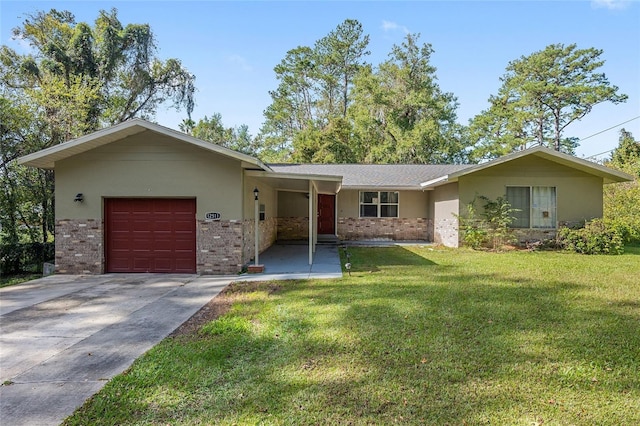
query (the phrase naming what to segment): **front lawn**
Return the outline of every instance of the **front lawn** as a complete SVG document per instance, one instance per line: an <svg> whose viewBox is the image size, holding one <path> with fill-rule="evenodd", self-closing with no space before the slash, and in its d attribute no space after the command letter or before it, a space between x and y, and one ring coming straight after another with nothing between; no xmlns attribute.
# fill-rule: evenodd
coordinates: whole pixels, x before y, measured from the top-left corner
<svg viewBox="0 0 640 426"><path fill-rule="evenodd" d="M489 253L420 247L351 248L352 276L336 280L271 282L258 285L238 284L228 289L220 300L234 303L226 314L194 333L168 338L136 362L131 369L111 382L65 423L70 424L506 424L640 425L640 248L631 248L622 256L590 256L552 252Z"/></svg>

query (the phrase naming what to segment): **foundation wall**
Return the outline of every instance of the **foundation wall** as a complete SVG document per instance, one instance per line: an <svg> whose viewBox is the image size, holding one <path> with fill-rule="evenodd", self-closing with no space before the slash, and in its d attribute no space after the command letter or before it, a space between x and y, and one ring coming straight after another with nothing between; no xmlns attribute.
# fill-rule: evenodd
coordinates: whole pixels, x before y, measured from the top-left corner
<svg viewBox="0 0 640 426"><path fill-rule="evenodd" d="M337 233L339 238L343 240L419 240L432 241L432 236L430 230L434 228L430 219L422 218L350 218L340 217L338 220L338 226Z"/></svg>
<svg viewBox="0 0 640 426"><path fill-rule="evenodd" d="M277 240L308 240L309 236L309 223L308 217L279 217L277 220Z"/></svg>

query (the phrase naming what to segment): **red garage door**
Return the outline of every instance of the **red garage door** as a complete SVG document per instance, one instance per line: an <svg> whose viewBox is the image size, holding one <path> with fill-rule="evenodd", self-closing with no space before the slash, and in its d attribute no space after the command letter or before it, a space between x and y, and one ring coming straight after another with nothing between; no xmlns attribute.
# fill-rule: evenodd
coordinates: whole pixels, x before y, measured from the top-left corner
<svg viewBox="0 0 640 426"><path fill-rule="evenodd" d="M173 273L196 273L195 253L196 243L196 204L195 199L105 199L106 241L106 272L150 272Z"/></svg>

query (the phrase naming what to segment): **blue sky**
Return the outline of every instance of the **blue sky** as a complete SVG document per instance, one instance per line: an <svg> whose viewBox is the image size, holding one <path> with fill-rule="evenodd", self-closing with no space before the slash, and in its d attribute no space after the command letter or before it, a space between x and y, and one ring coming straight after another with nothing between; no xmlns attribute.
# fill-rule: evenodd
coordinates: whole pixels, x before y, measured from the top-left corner
<svg viewBox="0 0 640 426"><path fill-rule="evenodd" d="M579 48L595 47L604 50L602 57L606 62L602 70L613 84L630 97L624 105L600 104L581 121L568 127L565 135L585 139L578 150L578 156L590 156L616 148L619 128L624 127L640 140L640 2L620 0L572 1L389 1L325 2L171 1L21 1L1 0L0 5L0 42L22 52L26 52L20 42L11 39L11 30L22 23L26 14L53 8L72 11L78 21L93 22L99 10L117 8L122 23L148 23L156 35L160 59L177 58L196 76L196 107L193 114L195 120L220 112L226 126L248 125L252 134L257 134L263 120L262 112L270 103L269 91L278 85L273 69L284 57L287 51L301 45L311 45L346 19L358 19L370 38L368 62L376 65L385 60L393 44L400 44L407 32L421 34L421 42L431 43L435 51L432 58L441 88L456 95L459 103L458 119L463 124L487 107L489 95L496 93L508 62L540 50L553 43L577 44ZM156 119L159 123L176 129L186 114L169 109L159 110ZM588 137L613 127L599 135Z"/></svg>

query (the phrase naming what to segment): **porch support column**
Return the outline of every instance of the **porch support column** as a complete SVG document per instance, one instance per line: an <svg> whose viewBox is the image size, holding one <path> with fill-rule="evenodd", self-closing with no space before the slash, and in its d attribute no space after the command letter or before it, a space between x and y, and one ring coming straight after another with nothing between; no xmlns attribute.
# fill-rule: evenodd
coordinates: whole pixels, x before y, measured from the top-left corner
<svg viewBox="0 0 640 426"><path fill-rule="evenodd" d="M309 180L309 185L308 212L308 260L310 266L313 262L313 201L314 197L313 192L313 185L311 180Z"/></svg>

